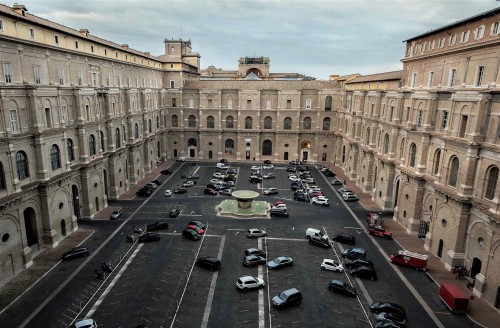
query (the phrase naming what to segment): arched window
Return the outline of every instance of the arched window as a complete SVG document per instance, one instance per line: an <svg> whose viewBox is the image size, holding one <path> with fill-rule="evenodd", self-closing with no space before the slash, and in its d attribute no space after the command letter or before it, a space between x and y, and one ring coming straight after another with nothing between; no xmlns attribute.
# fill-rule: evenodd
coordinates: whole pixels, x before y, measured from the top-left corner
<svg viewBox="0 0 500 328"><path fill-rule="evenodd" d="M194 115L190 115L188 118L188 127L191 128L195 128L196 126L196 117Z"/></svg>
<svg viewBox="0 0 500 328"><path fill-rule="evenodd" d="M234 153L234 140L230 139L227 139L225 142L225 154L229 155L233 155Z"/></svg>
<svg viewBox="0 0 500 328"><path fill-rule="evenodd" d="M417 148L415 144L413 142L410 146L410 151L409 166L415 168L416 158Z"/></svg>
<svg viewBox="0 0 500 328"><path fill-rule="evenodd" d="M103 151L105 151L105 146L104 133L101 131L99 131L100 137L101 151L105 152Z"/></svg>
<svg viewBox="0 0 500 328"><path fill-rule="evenodd" d="M323 119L323 131L330 131L331 118L327 117Z"/></svg>
<svg viewBox="0 0 500 328"><path fill-rule="evenodd" d="M160 127L160 120L159 116L156 116L156 126L158 130Z"/></svg>
<svg viewBox="0 0 500 328"><path fill-rule="evenodd" d="M459 160L456 156L451 159L450 170L449 174L448 185L453 186L451 187L456 187L458 178L459 166Z"/></svg>
<svg viewBox="0 0 500 328"><path fill-rule="evenodd" d="M194 146L195 147L197 146L197 142L196 139L192 138L191 138L189 139L188 140L188 147Z"/></svg>
<svg viewBox="0 0 500 328"><path fill-rule="evenodd" d="M139 128L137 123L135 123L134 130L134 138L137 139L139 138Z"/></svg>
<svg viewBox="0 0 500 328"><path fill-rule="evenodd" d="M25 179L25 178L29 177L29 172L27 154L23 151L18 151L16 154L16 164L18 179L21 180Z"/></svg>
<svg viewBox="0 0 500 328"><path fill-rule="evenodd" d="M234 128L234 118L231 116L227 116L226 121L226 128L230 129Z"/></svg>
<svg viewBox="0 0 500 328"><path fill-rule="evenodd" d="M120 132L119 128L116 128L115 133L116 148L120 148L121 146L121 141Z"/></svg>
<svg viewBox="0 0 500 328"><path fill-rule="evenodd" d="M389 135L387 134L385 134L383 144L383 153L386 154L388 153L389 149Z"/></svg>
<svg viewBox="0 0 500 328"><path fill-rule="evenodd" d="M262 150L262 155L267 156L272 155L272 142L269 140L265 140L263 141Z"/></svg>
<svg viewBox="0 0 500 328"><path fill-rule="evenodd" d="M331 111L332 107L332 98L331 96L327 96L325 99L325 111Z"/></svg>
<svg viewBox="0 0 500 328"><path fill-rule="evenodd" d="M213 129L214 127L214 117L212 116L208 116L207 119L207 128L209 128Z"/></svg>
<svg viewBox="0 0 500 328"><path fill-rule="evenodd" d="M303 123L303 129L306 130L310 130L311 128L311 118L309 117L305 117Z"/></svg>
<svg viewBox="0 0 500 328"><path fill-rule="evenodd" d="M6 189L5 174L4 168L2 162L0 162L0 190L2 190Z"/></svg>
<svg viewBox="0 0 500 328"><path fill-rule="evenodd" d="M366 145L369 145L370 144L370 140L371 134L370 136L371 131L370 128L367 128L366 135Z"/></svg>
<svg viewBox="0 0 500 328"><path fill-rule="evenodd" d="M404 158L404 153L405 143L405 139L403 139L401 140L400 149L400 157L401 159Z"/></svg>
<svg viewBox="0 0 500 328"><path fill-rule="evenodd" d="M264 129L272 129L272 118L270 116L266 116L264 119Z"/></svg>
<svg viewBox="0 0 500 328"><path fill-rule="evenodd" d="M489 199L493 199L495 198L496 188L498 180L499 171L498 167L492 167L487 174L487 183L485 193L485 198Z"/></svg>
<svg viewBox="0 0 500 328"><path fill-rule="evenodd" d="M178 116L176 115L172 115L171 120L171 126L174 127L178 127Z"/></svg>
<svg viewBox="0 0 500 328"><path fill-rule="evenodd" d="M252 129L252 117L249 116L245 118L245 129Z"/></svg>
<svg viewBox="0 0 500 328"><path fill-rule="evenodd" d="M284 120L284 130L291 130L292 124L292 119L290 117L286 117Z"/></svg>
<svg viewBox="0 0 500 328"><path fill-rule="evenodd" d="M51 168L52 170L56 170L60 168L61 168L60 160L60 156L59 147L55 144L51 146L50 154Z"/></svg>
<svg viewBox="0 0 500 328"><path fill-rule="evenodd" d="M434 155L434 161L433 170L433 174L436 175L439 173L440 165L441 153L441 149L437 149Z"/></svg>
<svg viewBox="0 0 500 328"><path fill-rule="evenodd" d="M89 155L91 156L95 155L96 151L95 144L95 139L94 135L91 134L89 137Z"/></svg>
<svg viewBox="0 0 500 328"><path fill-rule="evenodd" d="M149 133L152 133L152 122L150 118L148 121Z"/></svg>
<svg viewBox="0 0 500 328"><path fill-rule="evenodd" d="M67 139L67 151L68 161L70 162L74 161L74 147L72 139Z"/></svg>
<svg viewBox="0 0 500 328"><path fill-rule="evenodd" d="M209 150L209 155L208 153L209 157L208 155L209 159L211 159L213 158L213 151L211 150Z"/></svg>

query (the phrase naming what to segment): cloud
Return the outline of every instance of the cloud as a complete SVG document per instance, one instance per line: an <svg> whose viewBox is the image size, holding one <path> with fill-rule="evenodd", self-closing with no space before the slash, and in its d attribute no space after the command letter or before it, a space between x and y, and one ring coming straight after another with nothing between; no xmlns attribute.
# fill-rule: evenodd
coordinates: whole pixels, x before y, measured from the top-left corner
<svg viewBox="0 0 500 328"><path fill-rule="evenodd" d="M239 0L228 1L218 0L171 0L167 1L109 0L66 1L62 0L24 0L25 4L31 13L75 29L86 28L94 35L120 44L127 43L134 49L159 55L164 51L163 39L168 38L191 39L194 51L202 55L202 67L212 65L226 69L236 69L239 57L251 55L268 56L271 60L271 72L296 72L324 79L331 74L347 74L356 72L370 74L403 68L400 60L404 54L404 40L425 32L496 7L496 2L485 0L466 1L448 0L299 0L269 0L265 1Z"/></svg>

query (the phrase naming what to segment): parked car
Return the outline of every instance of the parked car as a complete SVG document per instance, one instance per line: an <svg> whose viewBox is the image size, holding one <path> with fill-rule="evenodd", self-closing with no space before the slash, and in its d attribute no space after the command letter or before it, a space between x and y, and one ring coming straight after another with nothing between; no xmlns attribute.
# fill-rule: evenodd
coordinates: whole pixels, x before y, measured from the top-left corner
<svg viewBox="0 0 500 328"><path fill-rule="evenodd" d="M97 328L97 324L93 319L87 318L86 319L78 320L77 320L72 324L68 327L71 328Z"/></svg>
<svg viewBox="0 0 500 328"><path fill-rule="evenodd" d="M257 248L249 248L244 251L245 256L253 255L266 257L266 253L263 251Z"/></svg>
<svg viewBox="0 0 500 328"><path fill-rule="evenodd" d="M291 288L282 292L278 295L273 297L271 302L274 308L283 309L289 306L294 305L298 305L301 303L302 299L302 295L300 291L295 288Z"/></svg>
<svg viewBox="0 0 500 328"><path fill-rule="evenodd" d="M203 223L199 221L191 221L187 224L190 225L195 225L199 228L204 229L202 230L206 230L207 226Z"/></svg>
<svg viewBox="0 0 500 328"><path fill-rule="evenodd" d="M143 243L148 242L159 241L160 239L160 235L157 233L147 232L138 237L138 242Z"/></svg>
<svg viewBox="0 0 500 328"><path fill-rule="evenodd" d="M161 173L162 174L168 175L172 174L172 170L170 169L164 169L166 170L162 170Z"/></svg>
<svg viewBox="0 0 500 328"><path fill-rule="evenodd" d="M235 182L233 181L225 181L222 183L222 187L227 189L235 187Z"/></svg>
<svg viewBox="0 0 500 328"><path fill-rule="evenodd" d="M184 181L182 184L183 187L191 187L195 186L195 182L192 180L186 180L188 181Z"/></svg>
<svg viewBox="0 0 500 328"><path fill-rule="evenodd" d="M291 190L296 190L294 191L302 189L302 185L299 183L295 183L297 184L292 183L291 186Z"/></svg>
<svg viewBox="0 0 500 328"><path fill-rule="evenodd" d="M418 270L426 271L428 262L428 256L404 250L405 251L399 251L398 253L390 255L389 259L391 263L409 267Z"/></svg>
<svg viewBox="0 0 500 328"><path fill-rule="evenodd" d="M278 194L278 189L274 187L269 187L271 188L268 188L263 191L264 195L267 195Z"/></svg>
<svg viewBox="0 0 500 328"><path fill-rule="evenodd" d="M341 188L340 188L337 190L340 195L341 195L346 192L352 192L352 191L344 187L343 187Z"/></svg>
<svg viewBox="0 0 500 328"><path fill-rule="evenodd" d="M291 181L294 182L292 181L296 181L300 182L301 180L301 179L295 176L292 176L287 179Z"/></svg>
<svg viewBox="0 0 500 328"><path fill-rule="evenodd" d="M382 312L377 315L377 321L391 321L395 322L399 324L405 324L405 315L399 313L383 312Z"/></svg>
<svg viewBox="0 0 500 328"><path fill-rule="evenodd" d="M223 179L226 175L224 173L220 172L216 172L213 174L213 178L216 179Z"/></svg>
<svg viewBox="0 0 500 328"><path fill-rule="evenodd" d="M219 179L211 179L210 182L212 184L220 184L218 183L222 184L223 181Z"/></svg>
<svg viewBox="0 0 500 328"><path fill-rule="evenodd" d="M329 291L334 292L348 296L352 297L356 297L357 293L357 292L356 288L345 282L340 280L331 280L329 284L328 289Z"/></svg>
<svg viewBox="0 0 500 328"><path fill-rule="evenodd" d="M122 208L120 208L114 211L113 212L110 216L110 220L115 220L121 218L123 216L123 212Z"/></svg>
<svg viewBox="0 0 500 328"><path fill-rule="evenodd" d="M274 202L272 205L271 203L271 208L276 207L279 205L283 205L286 204L282 201L278 201Z"/></svg>
<svg viewBox="0 0 500 328"><path fill-rule="evenodd" d="M205 230L201 228L200 228L196 225L187 225L186 229L191 229L195 231L199 234L202 235L205 233Z"/></svg>
<svg viewBox="0 0 500 328"><path fill-rule="evenodd" d="M271 208L278 209L287 210L287 208L286 204L278 204L276 205L275 205Z"/></svg>
<svg viewBox="0 0 500 328"><path fill-rule="evenodd" d="M257 277L249 276L244 276L239 278L238 279L236 283L237 288L241 290L255 289L262 288L266 285L263 279Z"/></svg>
<svg viewBox="0 0 500 328"><path fill-rule="evenodd" d="M333 185L342 185L342 182L336 178L332 180L329 182Z"/></svg>
<svg viewBox="0 0 500 328"><path fill-rule="evenodd" d="M163 221L157 221L157 222L150 224L147 226L147 230L149 231L164 230L168 229L169 226L167 222Z"/></svg>
<svg viewBox="0 0 500 328"><path fill-rule="evenodd" d="M323 192L317 192L311 191L313 192L309 192L308 195L311 199L316 197L323 196L324 196Z"/></svg>
<svg viewBox="0 0 500 328"><path fill-rule="evenodd" d="M220 269L221 267L221 261L218 259L214 257L201 257L196 260L196 265L200 267L206 268L212 271L216 271Z"/></svg>
<svg viewBox="0 0 500 328"><path fill-rule="evenodd" d="M163 182L164 181L157 179L152 180L151 182L156 184L157 186L161 186Z"/></svg>
<svg viewBox="0 0 500 328"><path fill-rule="evenodd" d="M252 183L258 183L262 182L262 177L256 176L257 175L252 175L251 177L250 175L249 182Z"/></svg>
<svg viewBox="0 0 500 328"><path fill-rule="evenodd" d="M219 192L219 194L223 195L227 195L229 196L231 195L233 191L232 188L230 189L221 189Z"/></svg>
<svg viewBox="0 0 500 328"><path fill-rule="evenodd" d="M392 237L392 232L385 230L382 226L376 225L378 226L370 226L368 230L369 234L375 236L381 237L387 239L391 239Z"/></svg>
<svg viewBox="0 0 500 328"><path fill-rule="evenodd" d="M365 266L361 266L350 270L350 272L351 276L356 277L373 280L376 280L377 278L376 272L374 268L373 267Z"/></svg>
<svg viewBox="0 0 500 328"><path fill-rule="evenodd" d="M329 206L329 199L323 196L318 196L313 198L312 197L311 203L320 205Z"/></svg>
<svg viewBox="0 0 500 328"><path fill-rule="evenodd" d="M198 180L200 177L200 175L198 174L191 174L185 179L190 180Z"/></svg>
<svg viewBox="0 0 500 328"><path fill-rule="evenodd" d="M289 213L288 213L287 209L277 208L271 208L269 212L271 217L283 217L287 218L289 217Z"/></svg>
<svg viewBox="0 0 500 328"><path fill-rule="evenodd" d="M268 164L270 165L263 165L262 168L265 169L274 169L274 165Z"/></svg>
<svg viewBox="0 0 500 328"><path fill-rule="evenodd" d="M401 324L394 321L388 320L384 320L380 319L382 320L376 320L374 327L377 328L406 328L406 326L405 324Z"/></svg>
<svg viewBox="0 0 500 328"><path fill-rule="evenodd" d="M185 157L178 157L177 156L176 161L183 162L186 160Z"/></svg>
<svg viewBox="0 0 500 328"><path fill-rule="evenodd" d="M325 172L325 175L328 177L334 177L336 176L332 171L328 170Z"/></svg>
<svg viewBox="0 0 500 328"><path fill-rule="evenodd" d="M321 247L326 248L331 248L332 246L328 240L329 239L325 239L319 238L321 239L315 238L310 238L309 240L309 244L312 245Z"/></svg>
<svg viewBox="0 0 500 328"><path fill-rule="evenodd" d="M355 244L355 237L349 234L345 233L338 233L340 234L333 235L331 238L332 241L336 241L342 243L353 245Z"/></svg>
<svg viewBox="0 0 500 328"><path fill-rule="evenodd" d="M264 256L260 255L248 255L250 256L246 256L243 260L243 265L246 267L251 267L263 264L266 264L266 259Z"/></svg>
<svg viewBox="0 0 500 328"><path fill-rule="evenodd" d="M271 160L264 160L263 163L266 164L271 164L272 163Z"/></svg>
<svg viewBox="0 0 500 328"><path fill-rule="evenodd" d="M183 187L178 187L180 188L175 189L174 193L176 194L180 194L187 193L187 188Z"/></svg>
<svg viewBox="0 0 500 328"><path fill-rule="evenodd" d="M182 233L182 236L188 239L190 239L196 241L201 239L201 236L195 231L191 229L184 229Z"/></svg>
<svg viewBox="0 0 500 328"><path fill-rule="evenodd" d="M90 253L87 247L81 246L70 249L64 253L63 252L62 259L63 261L70 260L76 258L85 257L89 255Z"/></svg>
<svg viewBox="0 0 500 328"><path fill-rule="evenodd" d="M222 189L222 185L209 183L210 184L207 184L206 188L215 189L213 190L218 190Z"/></svg>
<svg viewBox="0 0 500 328"><path fill-rule="evenodd" d="M294 200L299 201L305 202L309 202L309 196L307 194L301 193L295 193L294 196Z"/></svg>
<svg viewBox="0 0 500 328"><path fill-rule="evenodd" d="M359 200L358 196L355 194L344 193L343 195L342 193L342 199L347 202L351 201L355 201Z"/></svg>
<svg viewBox="0 0 500 328"><path fill-rule="evenodd" d="M328 270L336 272L343 272L344 270L342 264L331 259L324 259L322 263L321 264L321 269Z"/></svg>
<svg viewBox="0 0 500 328"><path fill-rule="evenodd" d="M296 160L289 161L289 164L292 165L301 165L302 163L301 161L297 160Z"/></svg>
<svg viewBox="0 0 500 328"><path fill-rule="evenodd" d="M248 229L247 233L247 237L250 238L254 238L263 237L267 236L267 234L265 230L256 228L250 228L252 229Z"/></svg>
<svg viewBox="0 0 500 328"><path fill-rule="evenodd" d="M267 173L263 175L262 178L265 179L274 179L275 177L274 173Z"/></svg>
<svg viewBox="0 0 500 328"><path fill-rule="evenodd" d="M290 167L287 167L286 171L289 172L296 172L296 168L292 166L288 166Z"/></svg>
<svg viewBox="0 0 500 328"><path fill-rule="evenodd" d="M143 197L149 197L152 193L152 189L148 188L144 188L140 189L140 190L136 192L136 196Z"/></svg>
<svg viewBox="0 0 500 328"><path fill-rule="evenodd" d="M370 307L370 311L373 313L378 314L382 312L399 314L405 317L406 315L405 308L402 306L398 304L390 302L373 302Z"/></svg>
<svg viewBox="0 0 500 328"><path fill-rule="evenodd" d="M267 265L268 269L271 270L279 269L293 266L293 262L292 258L283 256L282 256L275 258L275 259L268 262Z"/></svg>
<svg viewBox="0 0 500 328"><path fill-rule="evenodd" d="M204 194L213 195L218 195L218 191L214 189L210 188L205 188L204 190Z"/></svg>
<svg viewBox="0 0 500 328"><path fill-rule="evenodd" d="M158 188L157 184L156 184L152 182L151 182L147 184L146 183L146 187L153 189L157 189Z"/></svg>
<svg viewBox="0 0 500 328"><path fill-rule="evenodd" d="M362 258L358 259L346 259L344 262L344 266L349 269L353 269L362 266L369 266L373 267L374 266L372 261L365 259Z"/></svg>
<svg viewBox="0 0 500 328"><path fill-rule="evenodd" d="M173 194L172 190L169 190L169 189L165 191L164 195L167 197L169 197L173 195Z"/></svg>
<svg viewBox="0 0 500 328"><path fill-rule="evenodd" d="M174 208L170 210L169 215L170 218L174 218L179 216L180 214L180 210L176 208Z"/></svg>
<svg viewBox="0 0 500 328"><path fill-rule="evenodd" d="M309 177L305 178L301 175L302 181L302 182L307 183L315 183L315 182L314 178Z"/></svg>
<svg viewBox="0 0 500 328"><path fill-rule="evenodd" d="M342 253L342 257L349 259L354 259L365 258L366 256L366 250L362 248L358 247L354 248L352 248L344 250Z"/></svg>

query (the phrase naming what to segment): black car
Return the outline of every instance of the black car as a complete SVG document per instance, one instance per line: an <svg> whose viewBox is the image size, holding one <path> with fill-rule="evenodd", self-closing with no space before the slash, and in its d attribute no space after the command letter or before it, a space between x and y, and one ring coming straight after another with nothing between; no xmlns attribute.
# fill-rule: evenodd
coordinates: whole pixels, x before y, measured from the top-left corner
<svg viewBox="0 0 500 328"><path fill-rule="evenodd" d="M329 239L325 239L311 238L309 240L309 244L312 245L321 247L326 248L331 248L332 246L328 240Z"/></svg>
<svg viewBox="0 0 500 328"><path fill-rule="evenodd" d="M247 256L252 255L256 255L266 257L266 253L263 251L257 248L248 248L250 249L246 249L244 253L246 257Z"/></svg>
<svg viewBox="0 0 500 328"><path fill-rule="evenodd" d="M406 325L393 321L389 320L385 320L381 319L376 321L374 327L377 328L406 328Z"/></svg>
<svg viewBox="0 0 500 328"><path fill-rule="evenodd" d="M249 178L249 182L252 183L258 183L262 182L262 177L256 176L252 176Z"/></svg>
<svg viewBox="0 0 500 328"><path fill-rule="evenodd" d="M333 236L331 238L332 241L336 241L342 243L353 245L355 244L355 237L346 233L341 233Z"/></svg>
<svg viewBox="0 0 500 328"><path fill-rule="evenodd" d="M163 182L162 180L157 179L150 181L158 186L160 186Z"/></svg>
<svg viewBox="0 0 500 328"><path fill-rule="evenodd" d="M291 190L295 190L293 191L299 190L303 188L301 184L297 183L298 184L291 184Z"/></svg>
<svg viewBox="0 0 500 328"><path fill-rule="evenodd" d="M190 225L194 225L201 229L206 230L207 226L201 222L199 221L191 221L187 224Z"/></svg>
<svg viewBox="0 0 500 328"><path fill-rule="evenodd" d="M225 182L234 182L236 181L236 177L233 175L228 175L224 177L223 180Z"/></svg>
<svg viewBox="0 0 500 328"><path fill-rule="evenodd" d="M68 260L76 258L88 256L90 253L87 247L86 247L80 246L82 247L76 247L69 250L65 252L62 256L62 260Z"/></svg>
<svg viewBox="0 0 500 328"><path fill-rule="evenodd" d="M160 239L160 235L157 233L148 232L144 234L140 236L139 235L138 241L143 243L148 242L159 241Z"/></svg>
<svg viewBox="0 0 500 328"><path fill-rule="evenodd" d="M287 210L286 209L278 208L271 208L270 211L270 216L273 217L281 217L288 218L289 216L289 214Z"/></svg>
<svg viewBox="0 0 500 328"><path fill-rule="evenodd" d="M250 256L246 256L243 260L243 265L246 267L251 267L264 264L266 263L266 259L264 256L258 255L248 255Z"/></svg>
<svg viewBox="0 0 500 328"><path fill-rule="evenodd" d="M228 162L228 160L226 159L221 159L220 162L221 163L227 164Z"/></svg>
<svg viewBox="0 0 500 328"><path fill-rule="evenodd" d="M291 288L282 292L278 295L273 297L271 303L274 307L279 309L283 309L286 307L293 305L298 305L301 303L302 299L302 295L300 291L295 288Z"/></svg>
<svg viewBox="0 0 500 328"><path fill-rule="evenodd" d="M264 160L264 162L262 163L267 164L272 164L271 160Z"/></svg>
<svg viewBox="0 0 500 328"><path fill-rule="evenodd" d="M344 262L344 266L349 269L353 269L358 267L361 266L368 266L373 267L373 263L372 261L360 258L361 259L348 259Z"/></svg>
<svg viewBox="0 0 500 328"><path fill-rule="evenodd" d="M149 197L152 193L153 192L152 189L148 188L144 188L140 189L140 190L136 192L136 195L140 197Z"/></svg>
<svg viewBox="0 0 500 328"><path fill-rule="evenodd" d="M193 174L189 175L186 179L190 181L197 180L201 177L200 176L199 174Z"/></svg>
<svg viewBox="0 0 500 328"><path fill-rule="evenodd" d="M352 297L354 297L358 294L356 288L345 282L340 280L331 280L329 284L328 289L329 291L334 292Z"/></svg>
<svg viewBox="0 0 500 328"><path fill-rule="evenodd" d="M350 271L351 276L366 279L375 280L377 279L377 275L375 270L373 267L365 266L361 266L351 270Z"/></svg>
<svg viewBox="0 0 500 328"><path fill-rule="evenodd" d="M209 189L217 190L217 191L221 189L222 189L222 185L215 185L211 183L207 184L206 188L211 188Z"/></svg>
<svg viewBox="0 0 500 328"><path fill-rule="evenodd" d="M149 231L164 230L168 229L169 226L167 222L163 221L158 221L154 223L147 226L147 230Z"/></svg>
<svg viewBox="0 0 500 328"><path fill-rule="evenodd" d="M366 256L366 250L362 248L358 247L354 248L352 248L344 250L342 253L342 257L349 259L356 259L365 258Z"/></svg>
<svg viewBox="0 0 500 328"><path fill-rule="evenodd" d="M391 321L395 322L399 324L405 324L405 315L401 313L393 312L382 312L377 315L377 320L380 321Z"/></svg>
<svg viewBox="0 0 500 328"><path fill-rule="evenodd" d="M187 193L187 188L183 187L178 187L180 188L175 189L174 193L177 194Z"/></svg>
<svg viewBox="0 0 500 328"><path fill-rule="evenodd" d="M198 266L206 268L212 271L216 271L220 269L221 265L221 263L219 259L212 257L202 257L197 259L196 264Z"/></svg>
<svg viewBox="0 0 500 328"><path fill-rule="evenodd" d="M176 208L172 209L171 209L169 213L169 217L172 218L178 217L180 213L180 210Z"/></svg>
<svg viewBox="0 0 500 328"><path fill-rule="evenodd" d="M197 232L193 230L188 228L188 229L183 230L182 235L183 237L196 241L201 239L201 237Z"/></svg>
<svg viewBox="0 0 500 328"><path fill-rule="evenodd" d="M170 169L164 169L166 170L162 170L161 173L162 174L163 174L167 175L172 174L172 170Z"/></svg>
<svg viewBox="0 0 500 328"><path fill-rule="evenodd" d="M325 175L328 177L334 177L336 176L332 171L328 170L325 172Z"/></svg>
<svg viewBox="0 0 500 328"><path fill-rule="evenodd" d="M405 317L405 311L404 307L398 304L390 302L373 302L370 307L370 311L376 314L378 314L382 312L390 313L399 314Z"/></svg>
<svg viewBox="0 0 500 328"><path fill-rule="evenodd" d="M305 202L309 202L309 198L308 195L305 194L301 192L299 193L295 193L294 198L294 200L299 201Z"/></svg>

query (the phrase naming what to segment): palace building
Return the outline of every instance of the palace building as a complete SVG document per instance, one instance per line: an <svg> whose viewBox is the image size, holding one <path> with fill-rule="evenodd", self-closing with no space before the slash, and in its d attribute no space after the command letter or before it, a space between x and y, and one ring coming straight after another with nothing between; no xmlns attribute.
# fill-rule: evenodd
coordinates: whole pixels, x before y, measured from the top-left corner
<svg viewBox="0 0 500 328"><path fill-rule="evenodd" d="M339 166L385 210L394 211L394 218L449 267L466 264L475 280L474 293L496 307L500 307L500 183L498 178L500 163L500 66L499 9L489 11L408 39L402 70L371 75L352 74L323 81L298 73L271 73L269 57L241 57L234 72L215 68L200 69L200 55L192 51L191 41L165 38L165 54L156 56L94 36L86 29L76 30L30 14L24 5L0 6L0 285L28 266L41 248L53 247L78 228L78 220L91 220L96 213L106 207L108 199L116 199L166 159L182 156L198 160L261 161L287 162L296 159Z"/></svg>

